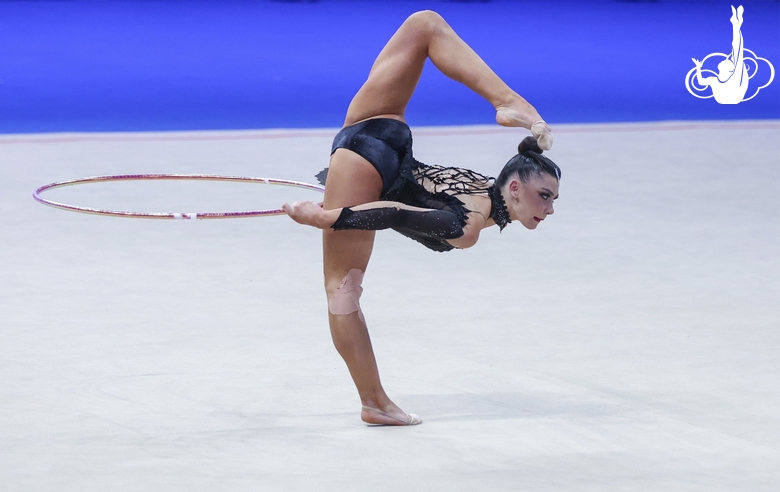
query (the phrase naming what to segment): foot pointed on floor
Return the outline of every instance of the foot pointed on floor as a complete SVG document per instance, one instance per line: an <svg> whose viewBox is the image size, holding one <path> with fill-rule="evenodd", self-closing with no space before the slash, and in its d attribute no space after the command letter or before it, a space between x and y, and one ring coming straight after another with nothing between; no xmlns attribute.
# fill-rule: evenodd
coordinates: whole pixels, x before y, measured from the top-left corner
<svg viewBox="0 0 780 492"><path fill-rule="evenodd" d="M373 407L362 405L361 419L369 425L374 426L402 426L417 425L423 422L418 415L412 413L408 414L397 409L399 411L391 415Z"/></svg>

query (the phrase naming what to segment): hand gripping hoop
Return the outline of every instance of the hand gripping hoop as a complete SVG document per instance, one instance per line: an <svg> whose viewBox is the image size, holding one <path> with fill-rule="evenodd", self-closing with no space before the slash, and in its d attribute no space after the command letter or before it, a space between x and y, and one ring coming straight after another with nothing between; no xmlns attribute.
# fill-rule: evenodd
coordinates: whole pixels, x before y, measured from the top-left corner
<svg viewBox="0 0 780 492"><path fill-rule="evenodd" d="M294 181L270 178L199 174L132 174L130 175L117 175L88 177L52 183L38 188L33 194L34 199L42 204L70 211L119 217L160 219L181 219L185 220L198 219L213 219L236 218L281 215L286 214L281 208L262 210L230 212L200 212L190 213L118 211L76 206L52 201L42 198L40 194L48 190L60 187L96 182L142 180L198 180L248 182L287 186L307 189L324 192L323 186Z"/></svg>

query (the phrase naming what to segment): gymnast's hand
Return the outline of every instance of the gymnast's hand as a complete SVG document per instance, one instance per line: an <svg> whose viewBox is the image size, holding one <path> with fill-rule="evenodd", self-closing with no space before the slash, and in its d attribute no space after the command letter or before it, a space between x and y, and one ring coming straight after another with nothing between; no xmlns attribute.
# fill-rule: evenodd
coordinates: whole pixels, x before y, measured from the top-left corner
<svg viewBox="0 0 780 492"><path fill-rule="evenodd" d="M283 211L295 221L301 224L307 225L323 229L329 228L337 219L339 210L332 210L328 211L324 210L322 204L317 204L310 201L296 201L292 205L285 203L282 207Z"/></svg>

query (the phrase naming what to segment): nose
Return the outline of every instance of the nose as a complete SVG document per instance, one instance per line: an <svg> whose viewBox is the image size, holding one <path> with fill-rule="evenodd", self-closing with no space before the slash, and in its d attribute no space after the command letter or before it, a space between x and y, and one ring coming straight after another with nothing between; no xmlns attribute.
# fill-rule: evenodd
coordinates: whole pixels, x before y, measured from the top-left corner
<svg viewBox="0 0 780 492"><path fill-rule="evenodd" d="M547 215L552 215L554 213L554 209L552 204L550 204L547 211L546 212Z"/></svg>

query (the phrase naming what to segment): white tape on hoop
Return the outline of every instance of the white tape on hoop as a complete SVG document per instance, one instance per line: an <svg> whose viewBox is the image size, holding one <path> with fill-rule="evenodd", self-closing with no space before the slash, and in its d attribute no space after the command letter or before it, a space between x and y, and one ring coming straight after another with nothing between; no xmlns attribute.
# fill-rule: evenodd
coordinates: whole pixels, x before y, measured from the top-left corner
<svg viewBox="0 0 780 492"><path fill-rule="evenodd" d="M192 220L197 219L197 213L173 213L173 218L175 219L188 220Z"/></svg>

